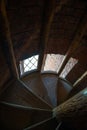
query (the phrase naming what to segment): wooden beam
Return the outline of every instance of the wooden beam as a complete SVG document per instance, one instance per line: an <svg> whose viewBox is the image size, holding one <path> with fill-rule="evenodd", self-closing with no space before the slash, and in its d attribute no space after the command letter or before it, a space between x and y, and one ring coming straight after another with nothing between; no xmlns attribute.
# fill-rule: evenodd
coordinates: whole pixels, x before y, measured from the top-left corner
<svg viewBox="0 0 87 130"><path fill-rule="evenodd" d="M82 82L87 75L87 71L80 77L79 78L73 85L74 87L78 86L78 83L79 85L81 81Z"/></svg>
<svg viewBox="0 0 87 130"><path fill-rule="evenodd" d="M83 16L81 18L77 28L75 34L73 38L70 46L66 54L62 64L58 73L58 77L60 75L68 61L74 52L77 51L78 46L81 44L80 42L87 28L87 16L86 11Z"/></svg>
<svg viewBox="0 0 87 130"><path fill-rule="evenodd" d="M53 116L56 117L59 122L62 121L68 121L76 118L77 120L77 117L79 121L79 117L81 120L81 117L85 118L85 116L87 120L87 88L85 88L85 89L81 91L77 94L62 104L57 107L53 109Z"/></svg>
<svg viewBox="0 0 87 130"><path fill-rule="evenodd" d="M56 11L55 9L56 7L56 0L47 0L49 1L46 0L46 1L45 5L46 3L45 7L46 5L44 13L45 18L42 20L44 20L42 28L42 30L41 34L42 34L41 38L41 42L42 46L44 46L47 44L49 37L51 26L53 21L54 15ZM64 4L66 4L68 0L60 0L59 5L57 7L57 12L59 12ZM43 45L44 43L45 45Z"/></svg>
<svg viewBox="0 0 87 130"><path fill-rule="evenodd" d="M49 37L51 27L54 16L54 15L57 9L57 12L61 10L62 6L67 3L68 0L60 0L59 4L56 9L56 0L46 0L44 12L42 22L41 34L40 45L41 50L40 51L39 65L38 69L39 67L39 71L41 71L41 69L43 62L44 52L47 45L47 44Z"/></svg>
<svg viewBox="0 0 87 130"><path fill-rule="evenodd" d="M56 6L55 11L55 12L59 12L63 6L64 5L70 0L60 0L58 6Z"/></svg>
<svg viewBox="0 0 87 130"><path fill-rule="evenodd" d="M10 63L12 63L8 66L10 67L10 65L11 65L11 70L13 75L17 78L19 78L18 70L16 64L16 60L14 54L14 52L12 44L11 36L10 31L9 24L6 11L5 5L5 1L3 0L1 2L1 15L2 19L1 17L2 21L2 25L3 29L2 27L3 33L2 31L3 35L2 33L4 40L3 38L3 42L7 42L5 43L7 44L9 49L8 50L9 55L10 53L9 59Z"/></svg>
<svg viewBox="0 0 87 130"><path fill-rule="evenodd" d="M55 7L55 0L49 0L47 1L45 0L45 6L43 14L42 23L41 33L40 44L40 53L39 64L38 68L39 66L39 70L40 72L42 67L44 55L45 45L47 44L49 36L51 25L52 23L55 10L54 11Z"/></svg>

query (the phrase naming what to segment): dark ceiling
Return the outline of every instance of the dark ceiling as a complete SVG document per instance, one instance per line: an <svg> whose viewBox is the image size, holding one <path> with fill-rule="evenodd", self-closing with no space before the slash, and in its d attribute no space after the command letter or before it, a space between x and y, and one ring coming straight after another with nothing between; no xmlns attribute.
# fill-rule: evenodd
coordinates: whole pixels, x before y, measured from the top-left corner
<svg viewBox="0 0 87 130"><path fill-rule="evenodd" d="M16 0L7 0L5 1L6 9L6 15L5 19L3 14L4 10L5 9L1 9L0 16L1 17L0 22L0 29L1 27L0 34L1 32L0 41L1 46L0 48L1 52L0 59L2 62L0 65L0 69L1 75L5 75L4 74L3 70L5 70L7 77L5 77L5 80L9 79L10 75L10 70L8 69L11 63L10 63L9 59L10 55L8 51L9 49L8 45L7 44L9 40L7 39L10 39L12 46L14 50L14 54L16 59L17 67L18 65L20 60L21 60L35 54L48 53L53 53L67 55L68 53L68 59L71 57L75 57L79 61L77 65L75 67L69 74L66 78L73 83L87 70L87 18L87 1L85 0L33 0L20 0L22 1ZM2 3L0 6L3 8ZM7 36L9 32L10 36Z"/></svg>

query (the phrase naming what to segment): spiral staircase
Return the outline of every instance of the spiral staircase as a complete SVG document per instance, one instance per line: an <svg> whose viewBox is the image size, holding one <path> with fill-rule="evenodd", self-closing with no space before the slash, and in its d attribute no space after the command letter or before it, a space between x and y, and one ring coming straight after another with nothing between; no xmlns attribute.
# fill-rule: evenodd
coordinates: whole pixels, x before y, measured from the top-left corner
<svg viewBox="0 0 87 130"><path fill-rule="evenodd" d="M72 85L67 81L66 80L61 78L57 78L57 74L50 73L46 73L40 74L38 72L34 72L24 77L20 80L16 79L12 80L8 86L1 95L0 100L0 121L1 125L0 128L3 130L7 129L10 130L12 129L17 130L23 130L21 129L28 130L46 130L44 129L51 130L62 130L60 129L68 130L75 129L72 125L66 123L65 119L67 119L69 123L69 120L71 120L66 118L76 118L76 116L77 115L72 116L73 112L74 111L75 114L78 114L74 110L73 106L80 105L80 107L76 108L74 109L80 110L80 109L85 110L86 110L86 100L82 94L78 94L72 98L71 97L71 101L67 100L68 98L68 94L71 90L72 89ZM57 121L57 117L55 115L56 111L55 109L59 109L58 118L59 118ZM84 104L81 108L81 103L84 102ZM70 107L68 111L68 109L67 105ZM81 114L83 115L79 118L82 118L84 114ZM65 102L65 105L61 103ZM63 115L63 114L65 110L65 115ZM79 99L82 97L84 99ZM35 90L37 87L37 91ZM72 111L71 110L71 109L72 106ZM80 102L78 101L81 100ZM68 105L67 103L68 101Z"/></svg>
<svg viewBox="0 0 87 130"><path fill-rule="evenodd" d="M83 113L80 116L82 122L83 120L83 119L87 118L84 112L86 112L87 104L87 96L83 95L86 90L87 92L87 88L86 88L81 92L72 97L73 98L68 97L69 93L73 94L72 90L72 86L67 80L60 78L57 77L57 74L51 73L45 73L39 74L38 72L34 72L25 76L20 80L16 79L14 79L9 83L11 84L7 84L7 89L5 89L2 93L0 97L0 128L3 130L12 130L10 129L17 130L46 130L63 130L61 129L68 130L73 130L79 127L78 126L74 126L75 124L79 122L78 116L79 117L78 111ZM87 127L84 125L81 129L86 129ZM73 117L73 120L78 119L78 121L71 121ZM75 108L73 108L77 106L79 107ZM74 125L71 123L74 122ZM85 124L86 123L85 120L84 123ZM37 87L37 92L36 90ZM84 103L83 105L81 104Z"/></svg>
<svg viewBox="0 0 87 130"><path fill-rule="evenodd" d="M47 0L31 0L33 1L25 0L21 0L21 2L17 0L0 0L0 129L3 130L87 130L87 56L86 58L87 52L87 0ZM25 60L35 56L38 55L37 66L35 62L31 65L35 68L25 71L28 65L24 65ZM51 54L53 57L56 53L58 57L54 58L56 61L52 61ZM48 54L51 58L51 59L47 61ZM50 65L52 70L48 69ZM55 71L55 67L57 67L57 71ZM47 68L45 65L47 64Z"/></svg>

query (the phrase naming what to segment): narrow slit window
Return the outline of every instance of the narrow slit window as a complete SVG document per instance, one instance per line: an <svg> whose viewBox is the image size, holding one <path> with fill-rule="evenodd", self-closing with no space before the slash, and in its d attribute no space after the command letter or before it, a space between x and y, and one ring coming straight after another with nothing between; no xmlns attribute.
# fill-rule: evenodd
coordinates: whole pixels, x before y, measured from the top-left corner
<svg viewBox="0 0 87 130"><path fill-rule="evenodd" d="M78 60L74 58L71 57L67 63L65 67L60 75L60 77L61 77L65 78L67 75L73 68L78 62Z"/></svg>
<svg viewBox="0 0 87 130"><path fill-rule="evenodd" d="M38 63L39 55L34 55L36 56L29 57L29 58L22 61L20 61L20 75L22 75L27 72L29 71L36 70L38 67Z"/></svg>

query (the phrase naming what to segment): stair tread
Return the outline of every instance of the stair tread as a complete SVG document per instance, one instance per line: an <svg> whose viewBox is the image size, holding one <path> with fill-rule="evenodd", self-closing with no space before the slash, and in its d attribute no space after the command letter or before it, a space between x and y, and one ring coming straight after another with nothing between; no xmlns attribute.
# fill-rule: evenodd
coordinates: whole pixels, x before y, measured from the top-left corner
<svg viewBox="0 0 87 130"><path fill-rule="evenodd" d="M54 118L50 118L46 120L45 120L34 125L26 128L23 130L53 130L57 127L58 123L56 119Z"/></svg>
<svg viewBox="0 0 87 130"><path fill-rule="evenodd" d="M45 110L36 108L27 107L19 105L11 104L3 102L0 102L0 123L4 125L2 126L6 126L4 127L10 130L11 129L16 130L20 130L32 125L33 125L39 122L52 117L52 111Z"/></svg>
<svg viewBox="0 0 87 130"><path fill-rule="evenodd" d="M64 79L59 77L59 79L57 75L57 74L46 72L48 73L44 73L34 72L30 74L23 77L22 78L21 80L26 84L29 89L30 89L37 95L43 99L47 102L54 107L55 107L66 100L68 93L71 91L72 87L71 83L68 81Z"/></svg>
<svg viewBox="0 0 87 130"><path fill-rule="evenodd" d="M45 85L43 79L42 75L38 72L33 72L33 73L23 77L21 80L26 84L29 89L31 89L31 91L32 91L46 102L52 106L53 106L53 105L50 98L48 94L48 91L46 87L48 85Z"/></svg>
<svg viewBox="0 0 87 130"><path fill-rule="evenodd" d="M32 93L34 92L29 91L29 88L28 90L24 84L21 84L23 83L19 80L15 80L2 94L0 98L1 101L7 101L7 102L21 105L33 107L36 107L44 109L52 109L52 107L48 104L46 103L34 94Z"/></svg>

